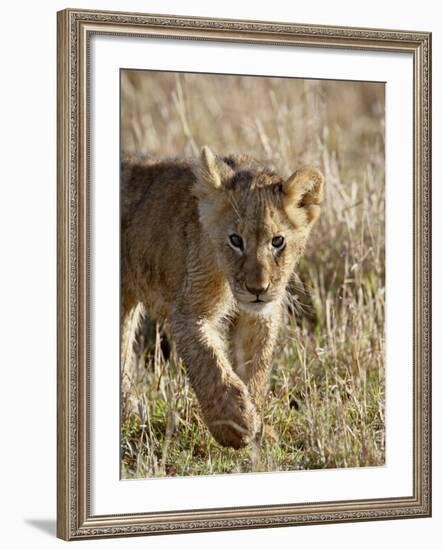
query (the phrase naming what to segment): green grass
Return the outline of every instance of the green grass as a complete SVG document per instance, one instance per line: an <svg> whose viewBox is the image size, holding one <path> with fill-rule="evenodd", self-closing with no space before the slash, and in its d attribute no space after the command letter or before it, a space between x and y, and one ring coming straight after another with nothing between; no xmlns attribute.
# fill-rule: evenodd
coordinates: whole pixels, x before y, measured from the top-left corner
<svg viewBox="0 0 443 550"><path fill-rule="evenodd" d="M221 448L213 439L199 416L199 410L183 365L173 350L166 361L161 349L162 327L147 322L132 364L123 374L122 429L122 478L371 466L385 464L384 422L385 388L384 289L384 87L380 84L188 75L124 72L122 82L122 144L125 152L157 157L194 155L207 142L216 153L246 152L270 164L285 176L304 163L320 166L326 177L326 201L305 254L297 269L299 281L292 291L296 309L282 328L270 372L265 422L270 428L260 448L252 447L238 451Z"/></svg>

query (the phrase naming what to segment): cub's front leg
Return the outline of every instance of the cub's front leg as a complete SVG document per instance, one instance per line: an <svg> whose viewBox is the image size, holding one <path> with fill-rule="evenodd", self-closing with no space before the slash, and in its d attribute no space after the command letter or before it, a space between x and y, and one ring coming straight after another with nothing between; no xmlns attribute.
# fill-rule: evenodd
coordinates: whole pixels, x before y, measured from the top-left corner
<svg viewBox="0 0 443 550"><path fill-rule="evenodd" d="M228 358L223 339L213 322L182 311L175 311L172 321L172 330L178 353L184 361L192 386L197 397L206 423L214 438L223 446L229 446L237 449L245 446L255 439L261 431L261 420L253 403L245 384L233 370Z"/></svg>
<svg viewBox="0 0 443 550"><path fill-rule="evenodd" d="M281 311L277 305L275 311L265 316L248 314L247 312L240 312L231 330L231 354L233 358L234 370L246 385L253 401L260 415L262 415L264 406L268 382L269 368L272 358L276 338L281 318Z"/></svg>

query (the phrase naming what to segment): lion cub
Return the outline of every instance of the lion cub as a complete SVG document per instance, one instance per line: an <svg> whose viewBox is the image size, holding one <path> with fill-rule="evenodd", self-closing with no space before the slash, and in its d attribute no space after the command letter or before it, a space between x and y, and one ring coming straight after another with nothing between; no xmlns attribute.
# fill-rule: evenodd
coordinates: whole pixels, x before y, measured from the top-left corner
<svg viewBox="0 0 443 550"><path fill-rule="evenodd" d="M221 445L241 448L260 436L262 429L261 417L266 393L267 373L281 316L286 288L297 261L303 252L310 231L320 212L324 181L322 174L315 167L298 170L286 180L244 155L216 156L205 146L199 160L125 161L122 166L121 252L122 302L122 321L140 302L152 319L168 320L177 350L183 360L209 430Z"/></svg>

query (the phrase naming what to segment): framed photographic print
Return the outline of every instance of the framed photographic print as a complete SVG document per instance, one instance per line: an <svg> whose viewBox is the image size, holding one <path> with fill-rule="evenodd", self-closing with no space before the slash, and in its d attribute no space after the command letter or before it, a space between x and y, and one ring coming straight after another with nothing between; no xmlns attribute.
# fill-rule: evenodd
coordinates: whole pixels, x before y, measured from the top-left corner
<svg viewBox="0 0 443 550"><path fill-rule="evenodd" d="M69 9L58 13L58 536L64 539L140 535L419 517L431 515L430 367L431 155L431 33L93 11Z"/></svg>

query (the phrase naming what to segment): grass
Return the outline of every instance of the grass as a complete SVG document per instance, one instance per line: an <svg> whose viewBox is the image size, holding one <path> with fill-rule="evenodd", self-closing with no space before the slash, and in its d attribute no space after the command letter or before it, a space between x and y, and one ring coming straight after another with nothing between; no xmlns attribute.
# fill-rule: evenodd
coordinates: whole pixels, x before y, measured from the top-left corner
<svg viewBox="0 0 443 550"><path fill-rule="evenodd" d="M156 157L195 156L205 143L218 153L245 152L269 164L285 176L304 163L320 167L326 176L326 198L321 217L314 230L304 257L297 268L299 283L293 291L296 308L281 330L271 369L265 421L272 428L260 447L236 451L222 448L213 440L200 417L197 401L189 384L183 364L165 340L162 326L147 322L140 333L132 364L123 374L121 445L123 478L194 475L383 465L385 460L385 362L384 307L385 300L384 243L384 88L383 84L326 81L125 71L122 76L122 147L125 152Z"/></svg>

